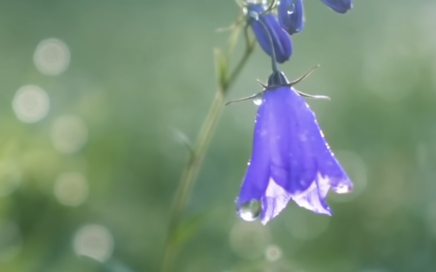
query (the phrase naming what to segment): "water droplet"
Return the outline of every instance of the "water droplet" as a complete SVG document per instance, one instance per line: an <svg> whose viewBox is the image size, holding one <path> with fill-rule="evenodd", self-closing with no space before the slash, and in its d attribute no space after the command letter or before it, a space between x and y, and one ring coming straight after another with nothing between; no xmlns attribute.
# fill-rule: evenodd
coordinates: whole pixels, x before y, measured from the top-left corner
<svg viewBox="0 0 436 272"><path fill-rule="evenodd" d="M255 20L253 21L258 21L259 19L259 13L255 11L251 10L249 12L248 10L247 17L253 19Z"/></svg>
<svg viewBox="0 0 436 272"><path fill-rule="evenodd" d="M260 106L262 103L263 102L262 97L257 97L253 99L253 103L258 106Z"/></svg>
<svg viewBox="0 0 436 272"><path fill-rule="evenodd" d="M260 202L256 200L252 200L245 203L238 207L238 213L239 217L245 221L250 222L254 221L260 218L262 208Z"/></svg>
<svg viewBox="0 0 436 272"><path fill-rule="evenodd" d="M290 15L294 13L295 9L295 4L293 3L289 5L287 9L288 14Z"/></svg>

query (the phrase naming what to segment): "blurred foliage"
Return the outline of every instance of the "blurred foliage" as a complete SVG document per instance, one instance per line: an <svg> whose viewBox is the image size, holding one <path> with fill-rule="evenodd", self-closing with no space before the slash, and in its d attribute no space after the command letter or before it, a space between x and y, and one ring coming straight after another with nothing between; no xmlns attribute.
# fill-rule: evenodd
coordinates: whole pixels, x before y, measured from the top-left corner
<svg viewBox="0 0 436 272"><path fill-rule="evenodd" d="M157 271L173 195L188 153L173 131L182 131L190 140L194 138L211 102L216 86L212 48L225 45L228 33L216 33L215 29L228 25L237 17L237 5L230 1L64 0L0 0L0 271L60 271L109 272ZM436 39L434 34L436 5L433 0L409 1L355 0L355 8L344 16L333 13L319 1L306 1L306 29L294 37L294 57L281 68L293 79L317 63L322 67L297 87L304 92L331 96L332 101L309 101L331 146L355 183L356 191L348 196L330 195L328 200L334 212L332 218L316 215L292 205L265 227L242 222L236 217L234 203L250 152L255 105L248 102L227 107L218 128L192 196L187 215L202 223L201 227L189 228L182 238L186 243L177 261L177 271L305 271L309 272L386 271L433 271L436 266L436 106ZM18 118L12 104L20 87L36 84L47 93L50 103L48 113L37 122L27 123ZM35 51L40 42L51 38L63 41L70 53L70 62L66 70L56 76L43 71L36 64ZM260 91L255 79L264 80L269 74L269 60L258 49L230 93L229 98L238 98ZM80 254L107 261L102 264ZM234 49L241 53L243 44Z"/></svg>

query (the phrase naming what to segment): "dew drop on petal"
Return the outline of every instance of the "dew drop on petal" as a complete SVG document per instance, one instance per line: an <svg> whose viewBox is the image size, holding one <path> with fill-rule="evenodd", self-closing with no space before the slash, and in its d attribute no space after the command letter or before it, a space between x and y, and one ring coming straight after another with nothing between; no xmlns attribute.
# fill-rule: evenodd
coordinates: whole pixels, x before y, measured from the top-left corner
<svg viewBox="0 0 436 272"><path fill-rule="evenodd" d="M240 218L244 220L244 221L251 222L256 220L260 218L262 207L261 209L261 204L259 201L255 200L251 200L243 204L237 208L237 212Z"/></svg>
<svg viewBox="0 0 436 272"><path fill-rule="evenodd" d="M255 11L251 10L246 12L248 17L254 19L256 21L260 20L259 19L259 13Z"/></svg>
<svg viewBox="0 0 436 272"><path fill-rule="evenodd" d="M253 99L253 103L258 106L260 106L262 103L262 97L257 97Z"/></svg>
<svg viewBox="0 0 436 272"><path fill-rule="evenodd" d="M289 5L287 9L287 13L290 15L294 13L295 9L295 4L293 3Z"/></svg>

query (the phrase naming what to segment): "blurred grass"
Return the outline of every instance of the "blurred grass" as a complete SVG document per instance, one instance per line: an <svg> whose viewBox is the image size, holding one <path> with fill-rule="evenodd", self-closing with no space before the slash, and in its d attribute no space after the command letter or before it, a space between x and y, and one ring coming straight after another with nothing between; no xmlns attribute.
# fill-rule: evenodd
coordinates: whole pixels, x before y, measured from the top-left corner
<svg viewBox="0 0 436 272"><path fill-rule="evenodd" d="M175 140L174 129L182 131L190 138L194 138L211 102L216 85L212 49L225 44L228 33L215 33L216 28L229 25L237 16L237 6L231 1L51 1L3 1L0 5L0 165L14 165L19 169L20 184L11 194L0 197L0 271L126 271L156 271L163 243L170 205L187 154L185 148ZM312 272L371 271L433 271L436 264L436 182L435 70L436 58L436 40L434 34L436 5L430 0L414 1L355 1L355 9L345 16L333 13L319 1L306 1L306 30L294 37L295 53L291 61L281 67L290 78L295 78L317 63L322 67L297 87L304 92L329 95L333 101L309 101L333 150L337 153L350 175L361 187L354 197L328 197L335 216L322 219L292 205L265 228L240 222L234 211L234 202L250 151L255 107L249 102L227 107L215 135L188 209L189 214L214 213L213 220L209 221L187 243L178 259L177 271L304 271ZM113 235L114 245L111 259L106 268L74 253L73 242L78 230L88 224L101 224ZM43 87L50 97L50 111L46 117L34 124L23 123L16 118L11 104L17 90L28 83ZM87 124L88 136L86 145L73 154L62 154L55 149L50 138L51 126L57 117L71 114L78 116ZM40 40L56 37L67 44L71 53L71 63L65 72L57 76L42 75L33 64L33 53ZM62 206L52 193L56 177L65 172L79 172L86 176L90 193L86 202L77 207ZM255 79L265 80L269 73L268 59L258 49L229 96L235 99L260 91ZM269 260L264 253L271 244L281 249L281 257L275 261ZM2 173L0 183L8 181Z"/></svg>

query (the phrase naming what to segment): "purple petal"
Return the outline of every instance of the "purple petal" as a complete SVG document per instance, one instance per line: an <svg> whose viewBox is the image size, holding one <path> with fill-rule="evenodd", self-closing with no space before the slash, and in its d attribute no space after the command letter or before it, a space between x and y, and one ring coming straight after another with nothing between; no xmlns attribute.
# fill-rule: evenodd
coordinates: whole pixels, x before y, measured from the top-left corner
<svg viewBox="0 0 436 272"><path fill-rule="evenodd" d="M260 15L258 21L251 18L251 22L250 24L258 42L262 49L263 49L270 57L272 53L269 35L270 34L276 57L276 62L283 63L291 57L293 48L290 36L286 32L280 25L276 17L270 13ZM247 7L248 10L260 14L265 11L265 7L261 4L249 4ZM266 27L268 32L266 32L265 27Z"/></svg>
<svg viewBox="0 0 436 272"><path fill-rule="evenodd" d="M285 207L291 198L300 206L318 213L331 215L330 209L324 200L331 187L339 193L349 192L353 185L330 150L318 125L314 114L305 102L293 88L287 87L281 87L265 92L262 105L259 107L256 119L252 159L246 173L237 203L238 207L247 202L253 200L260 201L262 205L261 220L263 225L279 214Z"/></svg>
<svg viewBox="0 0 436 272"><path fill-rule="evenodd" d="M279 22L283 29L291 35L301 32L303 30L305 22L303 0L281 0L278 6L278 18Z"/></svg>
<svg viewBox="0 0 436 272"><path fill-rule="evenodd" d="M269 156L269 142L268 144L269 135L267 123L268 119L264 118L266 109L266 103L262 103L259 107L256 117L253 141L253 148L251 160L248 162L248 166L240 192L236 204L240 206L252 200L260 200L265 193L270 174L269 169L270 165Z"/></svg>
<svg viewBox="0 0 436 272"><path fill-rule="evenodd" d="M271 153L272 160L271 169L279 168L282 171L272 171L273 179L277 181L286 191L290 192L294 201L299 205L317 213L330 214L330 209L324 200L331 186L336 192L348 192L352 189L352 184L348 177L330 150L318 125L315 115L306 103L302 97L297 94L293 88L281 87L271 92L272 99L270 100L276 116L275 129L276 140L271 143L274 147ZM264 99L268 99L267 94Z"/></svg>
<svg viewBox="0 0 436 272"><path fill-rule="evenodd" d="M352 9L353 5L351 0L320 0L328 6L333 10L339 13L345 14L348 10Z"/></svg>
<svg viewBox="0 0 436 272"><path fill-rule="evenodd" d="M277 215L281 210L285 208L291 196L284 188L276 183L271 176L271 171L275 170L271 168L271 141L275 136L275 122L277 122L274 109L270 107L274 105L269 101L272 98L269 92L266 92L258 109L256 117L253 144L253 150L251 159L248 166L236 204L238 208L250 201L255 200L260 201L262 205L261 219L264 224Z"/></svg>

